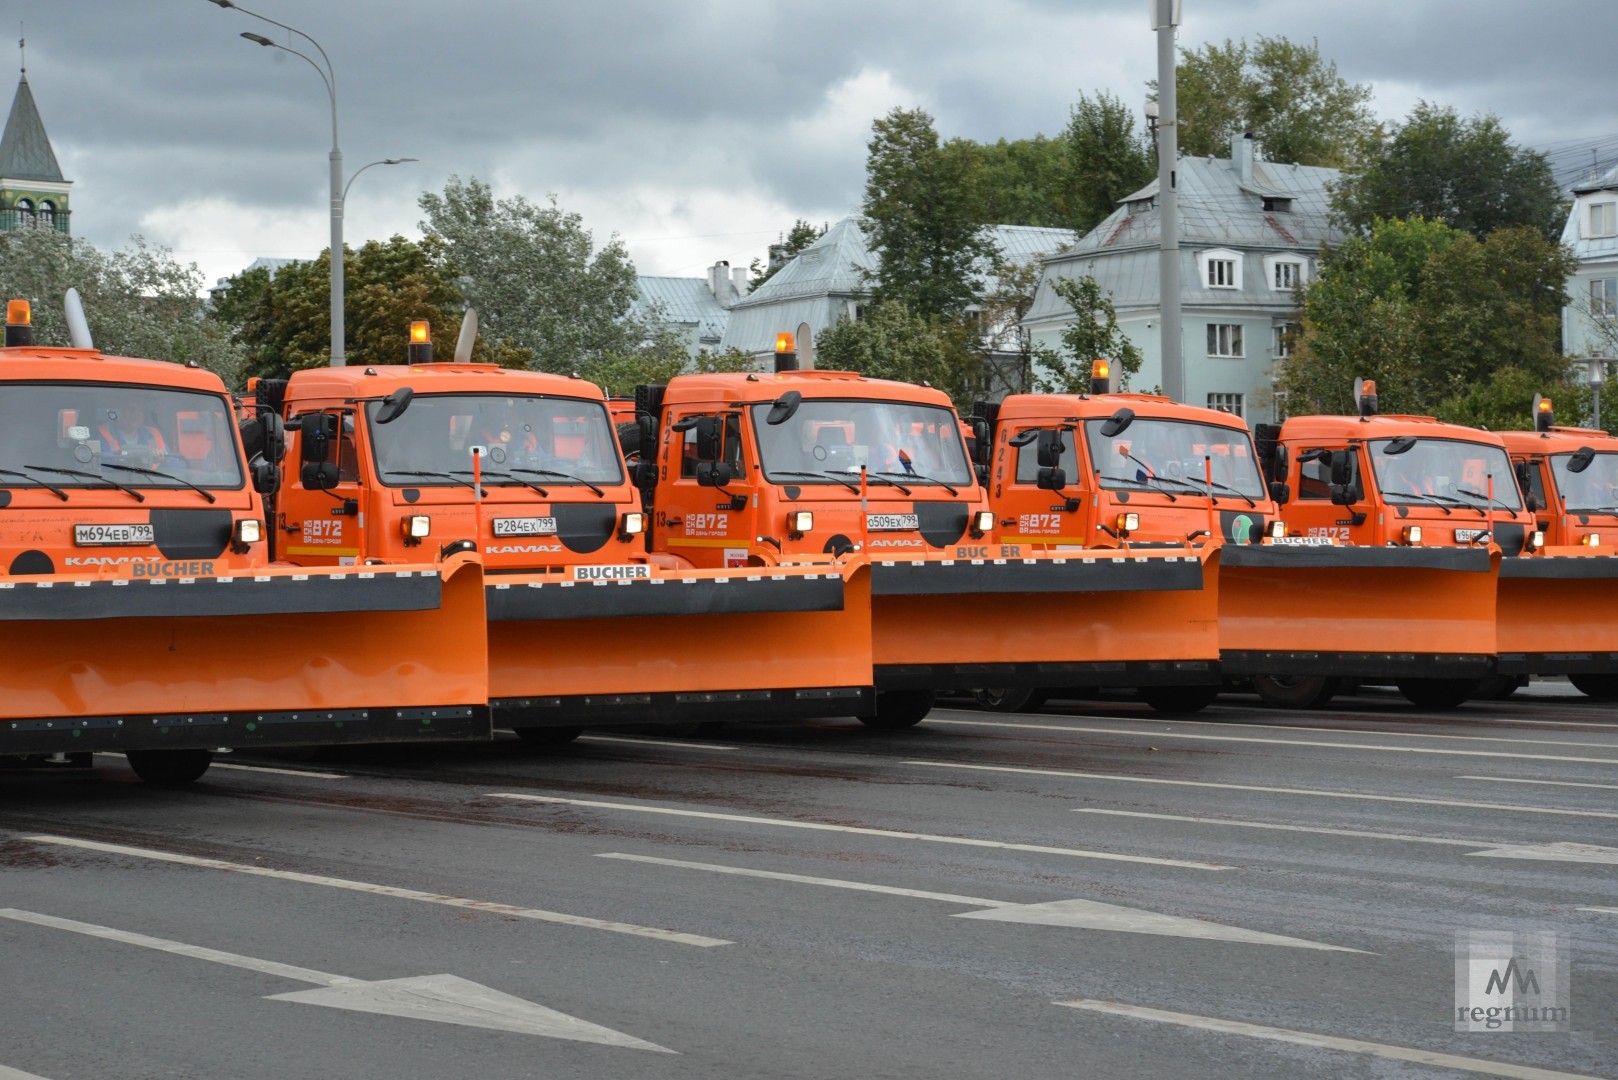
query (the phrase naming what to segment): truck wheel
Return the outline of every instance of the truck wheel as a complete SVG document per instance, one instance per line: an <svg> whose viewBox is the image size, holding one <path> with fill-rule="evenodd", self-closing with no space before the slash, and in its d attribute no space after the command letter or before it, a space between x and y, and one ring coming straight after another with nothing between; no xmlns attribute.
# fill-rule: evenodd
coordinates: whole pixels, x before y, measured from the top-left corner
<svg viewBox="0 0 1618 1080"><path fill-rule="evenodd" d="M1529 676L1490 676L1482 680L1474 696L1477 700L1504 700L1510 697L1519 689L1527 685ZM1617 683L1614 689L1618 689Z"/></svg>
<svg viewBox="0 0 1618 1080"><path fill-rule="evenodd" d="M1397 681L1396 685L1401 694L1418 707L1429 709L1449 709L1457 707L1477 694L1481 680L1475 679L1452 679L1420 678Z"/></svg>
<svg viewBox="0 0 1618 1080"><path fill-rule="evenodd" d="M535 746L558 746L574 741L582 734L583 728L578 726L550 727L541 727L526 726L511 728L523 743Z"/></svg>
<svg viewBox="0 0 1618 1080"><path fill-rule="evenodd" d="M1219 687L1215 685L1194 685L1190 686L1174 686L1144 687L1140 689L1140 697L1155 711L1167 713L1192 713L1200 711L1215 700L1219 692Z"/></svg>
<svg viewBox="0 0 1618 1080"><path fill-rule="evenodd" d="M974 699L980 708L993 712L1036 712L1045 704L1047 697L1044 691L1032 688L997 688L982 688L974 691Z"/></svg>
<svg viewBox="0 0 1618 1080"><path fill-rule="evenodd" d="M155 786L176 787L188 785L201 777L211 765L213 752L203 749L151 750L126 752L126 757L131 768L142 781Z"/></svg>
<svg viewBox="0 0 1618 1080"><path fill-rule="evenodd" d="M1618 700L1618 675L1594 674L1575 674L1568 677L1573 686L1584 694L1596 700Z"/></svg>
<svg viewBox="0 0 1618 1080"><path fill-rule="evenodd" d="M1323 707L1339 692L1343 682L1339 678L1327 676L1254 676L1252 680L1253 689L1267 705L1278 708L1295 709L1315 709Z"/></svg>
<svg viewBox="0 0 1618 1080"><path fill-rule="evenodd" d="M884 730L892 730L913 727L924 719L930 712L935 702L934 691L887 691L876 694L876 714L859 716L859 720L868 727Z"/></svg>

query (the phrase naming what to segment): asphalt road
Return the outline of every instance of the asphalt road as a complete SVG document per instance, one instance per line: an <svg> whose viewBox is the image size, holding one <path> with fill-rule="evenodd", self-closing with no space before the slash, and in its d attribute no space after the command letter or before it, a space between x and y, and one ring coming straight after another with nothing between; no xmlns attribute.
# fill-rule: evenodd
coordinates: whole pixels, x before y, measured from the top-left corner
<svg viewBox="0 0 1618 1080"><path fill-rule="evenodd" d="M7 1008L0 1030L0 1079L156 1078L890 1078L1618 1076L1618 708L1590 703L1557 683L1446 714L1418 714L1391 695L1362 695L1312 715L1264 709L1242 697L1172 720L1129 700L1055 702L1040 713L998 714L944 707L915 730L883 734L853 724L737 725L684 740L627 732L537 751L505 735L492 745L331 751L303 760L231 755L185 792L142 787L116 756L90 772L0 773L0 963ZM1570 1031L1456 1031L1458 933L1508 932L1562 946ZM1554 956L1517 998L1557 993ZM1467 935L1462 959L1493 963Z"/></svg>

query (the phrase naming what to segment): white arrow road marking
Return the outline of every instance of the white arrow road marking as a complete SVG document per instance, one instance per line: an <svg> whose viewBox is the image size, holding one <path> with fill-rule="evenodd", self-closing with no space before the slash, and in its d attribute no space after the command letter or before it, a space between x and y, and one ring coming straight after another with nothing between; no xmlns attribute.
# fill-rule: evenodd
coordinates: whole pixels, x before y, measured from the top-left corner
<svg viewBox="0 0 1618 1080"><path fill-rule="evenodd" d="M1410 804L1606 819L1618 819L1618 812L1587 811L1451 800L1443 800L1349 792L1164 779L1061 770L920 760L907 760L899 763L916 766L1041 776L1267 793Z"/></svg>
<svg viewBox="0 0 1618 1080"><path fill-rule="evenodd" d="M1618 790L1618 785L1562 781L1516 778L1473 776L1457 776L1458 779L1499 783L1509 783L1607 790Z"/></svg>
<svg viewBox="0 0 1618 1080"><path fill-rule="evenodd" d="M852 890L935 900L990 910L960 913L953 917L1026 924L1061 926L1085 929L1308 948L1328 951L1363 952L1353 949L1198 920L1081 899L1025 904L945 893L916 890L851 881L664 858L618 853L604 853L597 857Z"/></svg>
<svg viewBox="0 0 1618 1080"><path fill-rule="evenodd" d="M18 835L19 839L40 843L78 848L197 867L277 879L488 912L515 917L608 931L698 947L709 947L732 944L726 940L563 913L450 896L388 886L183 855L167 852L43 834Z"/></svg>
<svg viewBox="0 0 1618 1080"><path fill-rule="evenodd" d="M1392 1045L1253 1024L1243 1022L1090 999L1076 999L1053 1004L1094 1012L1323 1049L1328 1049L1518 1080L1597 1080L1601 1078Z"/></svg>
<svg viewBox="0 0 1618 1080"><path fill-rule="evenodd" d="M1618 863L1618 848L1565 842L1538 844L1512 844L1495 841L1453 839L1322 827L1289 825L1215 818L1093 808L1081 808L1073 811L1079 813L1280 831L1285 831L1486 849L1468 852L1473 856L1599 863Z"/></svg>
<svg viewBox="0 0 1618 1080"><path fill-rule="evenodd" d="M532 802L737 822L769 826L913 840L977 847L1010 850L1204 870L1227 870L1227 866L1150 857L952 836L830 824L643 805L513 793L488 793L486 797Z"/></svg>
<svg viewBox="0 0 1618 1080"><path fill-rule="evenodd" d="M676 1052L450 975L439 975L372 982L32 912L8 908L0 909L0 917L313 984L323 989L271 996L267 1000L284 1000L417 1019L670 1053Z"/></svg>
<svg viewBox="0 0 1618 1080"><path fill-rule="evenodd" d="M1496 751L1449 749L1373 744L1330 742L1312 740L1184 733L1154 730L1085 727L1081 728L1057 725L1015 724L1005 722L940 720L928 720L933 724L987 727L1012 727L1029 730L1047 730L1130 736L1142 738L1284 745L1351 750L1500 758L1604 764L1618 764L1618 759L1598 758ZM1549 745L1586 745L1574 743L1552 743ZM1606 746L1611 744L1592 744Z"/></svg>

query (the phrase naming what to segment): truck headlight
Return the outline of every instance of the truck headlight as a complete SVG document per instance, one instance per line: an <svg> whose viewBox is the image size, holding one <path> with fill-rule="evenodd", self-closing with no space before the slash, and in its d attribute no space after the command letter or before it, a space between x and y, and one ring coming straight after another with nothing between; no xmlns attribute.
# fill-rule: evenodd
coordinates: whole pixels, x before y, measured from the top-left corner
<svg viewBox="0 0 1618 1080"><path fill-rule="evenodd" d="M1121 533L1133 532L1139 529L1140 522L1138 512L1118 513L1116 520L1116 528Z"/></svg>
<svg viewBox="0 0 1618 1080"><path fill-rule="evenodd" d="M995 523L995 515L993 511L987 510L980 510L973 513L971 530L974 538L980 538L988 534L993 530Z"/></svg>
<svg viewBox="0 0 1618 1080"><path fill-rule="evenodd" d="M790 532L802 534L811 531L814 526L814 517L812 511L789 511L787 515L787 525Z"/></svg>
<svg viewBox="0 0 1618 1080"><path fill-rule="evenodd" d="M622 515L620 525L620 536L626 538L644 533L644 514L640 512L627 512Z"/></svg>
<svg viewBox="0 0 1618 1080"><path fill-rule="evenodd" d="M1269 537L1277 539L1287 537L1287 528L1284 521L1278 519L1270 522L1268 532Z"/></svg>
<svg viewBox="0 0 1618 1080"><path fill-rule="evenodd" d="M401 531L407 539L418 540L428 537L430 533L430 515L408 515L401 521Z"/></svg>
<svg viewBox="0 0 1618 1080"><path fill-rule="evenodd" d="M259 519L245 518L236 521L233 532L233 541L239 545L246 545L259 542L263 539L263 524Z"/></svg>
<svg viewBox="0 0 1618 1080"><path fill-rule="evenodd" d="M1421 543L1422 537L1422 526L1407 526L1404 530L1404 542L1408 545L1416 545Z"/></svg>

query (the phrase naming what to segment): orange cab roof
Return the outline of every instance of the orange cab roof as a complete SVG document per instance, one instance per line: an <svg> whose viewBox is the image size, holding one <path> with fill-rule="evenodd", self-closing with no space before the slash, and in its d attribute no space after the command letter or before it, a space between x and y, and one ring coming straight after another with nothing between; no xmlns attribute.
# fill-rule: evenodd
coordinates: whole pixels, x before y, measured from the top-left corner
<svg viewBox="0 0 1618 1080"><path fill-rule="evenodd" d="M486 364L431 363L415 365L399 365L328 367L299 370L292 375L287 394L288 398L379 398L407 385L419 393L439 393L540 394L603 401L601 388L583 379Z"/></svg>
<svg viewBox="0 0 1618 1080"><path fill-rule="evenodd" d="M1084 419L1109 417L1125 406L1140 416L1186 420L1244 431L1249 430L1245 421L1235 415L1217 410L1182 404L1160 395L1131 394L1081 395L1073 394L1020 394L1007 396L1000 404L1000 420L1016 420L1066 418Z"/></svg>
<svg viewBox="0 0 1618 1080"><path fill-rule="evenodd" d="M220 376L206 369L165 361L104 355L95 349L58 348L35 346L0 347L0 381L33 382L44 380L55 382L103 382L223 393L225 388Z"/></svg>
<svg viewBox="0 0 1618 1080"><path fill-rule="evenodd" d="M1282 424L1282 438L1289 442L1303 440L1385 439L1403 435L1431 438L1444 438L1503 446L1500 434L1445 422L1426 416L1387 414L1368 417L1329 415L1290 417Z"/></svg>
<svg viewBox="0 0 1618 1080"><path fill-rule="evenodd" d="M856 398L899 401L951 407L950 399L940 390L904 382L867 378L857 373L818 370L762 373L700 373L676 376L666 385L665 402L672 403L721 399L744 403L769 403L790 390L796 390L806 399L833 399Z"/></svg>
<svg viewBox="0 0 1618 1080"><path fill-rule="evenodd" d="M1515 454L1530 454L1571 452L1588 445L1605 452L1618 452L1618 439L1603 431L1571 427L1555 427L1544 433L1532 431L1508 431L1495 433L1502 438L1509 451Z"/></svg>

